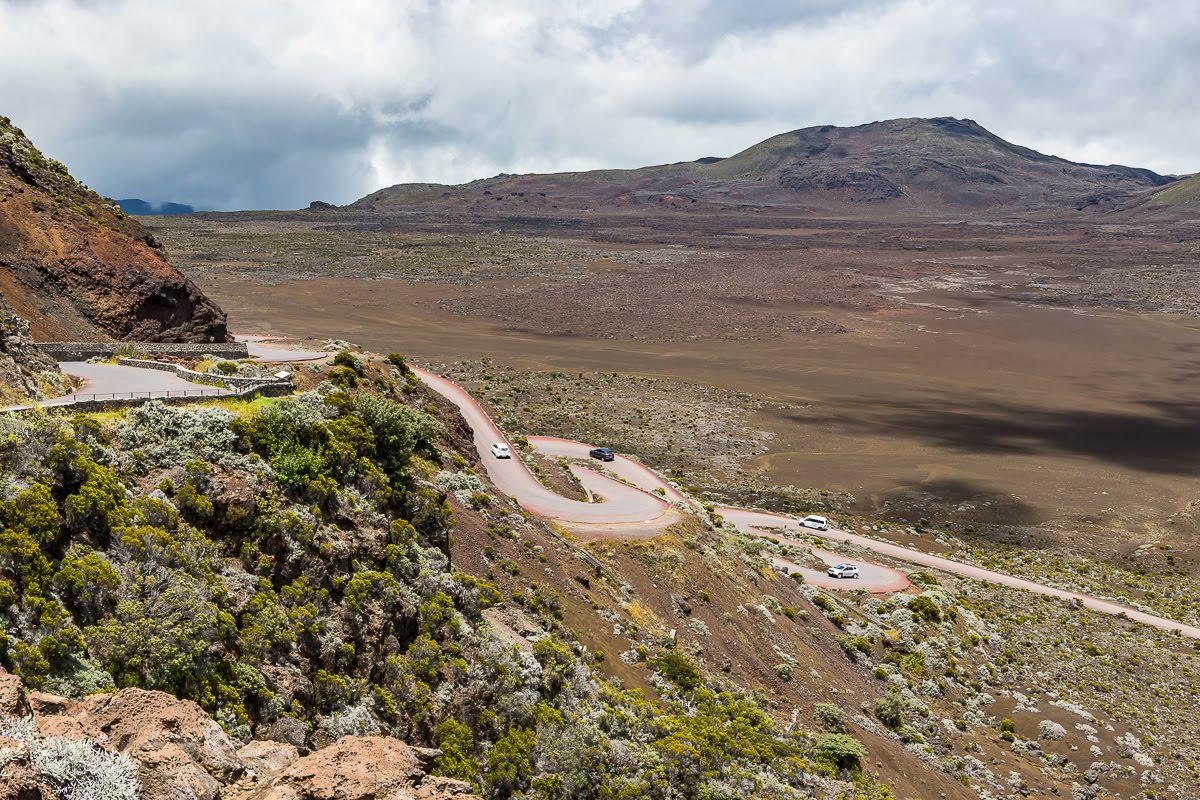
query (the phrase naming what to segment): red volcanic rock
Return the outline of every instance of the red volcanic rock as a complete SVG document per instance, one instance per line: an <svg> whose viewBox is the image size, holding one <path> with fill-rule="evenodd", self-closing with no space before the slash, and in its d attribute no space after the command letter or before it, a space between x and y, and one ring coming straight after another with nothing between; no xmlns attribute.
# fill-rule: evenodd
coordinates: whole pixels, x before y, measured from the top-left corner
<svg viewBox="0 0 1200 800"><path fill-rule="evenodd" d="M227 341L225 313L167 261L161 247L139 223L126 217L115 204L73 180L63 165L42 155L18 128L0 116L0 290L19 315L29 321L35 340L130 340L196 342Z"/></svg>
<svg viewBox="0 0 1200 800"><path fill-rule="evenodd" d="M34 717L36 739L55 737L93 742L110 751L126 754L136 765L141 800L407 800L478 800L468 783L429 775L425 769L441 751L412 747L392 738L346 736L327 748L301 758L295 745L261 740L243 744L232 739L197 704L154 691L127 688L114 695L96 693L78 701L42 692L27 692L19 678L0 670L0 717ZM60 800L50 783L33 764L25 742L0 738L0 750L8 749L16 753L6 761L0 760L0 800Z"/></svg>
<svg viewBox="0 0 1200 800"><path fill-rule="evenodd" d="M261 800L448 800L452 798L467 800L473 798L470 785L456 780L433 777L426 774L416 751L398 740L384 737L364 737L346 736L327 748L296 761L276 778L269 791L261 796Z"/></svg>

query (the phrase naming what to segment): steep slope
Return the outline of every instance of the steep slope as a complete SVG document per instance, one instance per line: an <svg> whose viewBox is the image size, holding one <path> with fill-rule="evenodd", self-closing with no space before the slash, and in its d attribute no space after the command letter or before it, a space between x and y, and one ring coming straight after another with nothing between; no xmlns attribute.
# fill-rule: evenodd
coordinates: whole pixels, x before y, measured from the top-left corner
<svg viewBox="0 0 1200 800"><path fill-rule="evenodd" d="M1115 207L1173 180L1141 168L1079 164L1009 143L969 119L894 119L853 127L820 126L789 132L766 140L731 157L624 170L520 176L506 175L453 187L426 184L393 186L365 197L351 207L363 210L469 211L487 217L609 209L720 212L754 210L870 216L892 213L915 215L975 215L1068 214Z"/></svg>
<svg viewBox="0 0 1200 800"><path fill-rule="evenodd" d="M160 245L135 221L128 218L112 203L75 181L62 164L41 154L19 128L0 116L0 289L17 313L29 321L35 340L78 340L115 339L173 341L224 341L227 337L224 313L167 261Z"/></svg>

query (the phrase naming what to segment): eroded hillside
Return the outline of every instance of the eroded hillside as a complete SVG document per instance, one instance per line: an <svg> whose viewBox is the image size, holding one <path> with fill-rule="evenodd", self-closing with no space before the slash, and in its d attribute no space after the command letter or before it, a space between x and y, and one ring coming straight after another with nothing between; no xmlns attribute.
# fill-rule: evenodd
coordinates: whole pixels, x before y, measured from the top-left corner
<svg viewBox="0 0 1200 800"><path fill-rule="evenodd" d="M29 321L35 340L66 340L225 341L225 314L192 283L167 262L162 246L137 222L125 216L115 204L75 181L64 165L43 155L7 118L0 118L0 291L20 316Z"/></svg>

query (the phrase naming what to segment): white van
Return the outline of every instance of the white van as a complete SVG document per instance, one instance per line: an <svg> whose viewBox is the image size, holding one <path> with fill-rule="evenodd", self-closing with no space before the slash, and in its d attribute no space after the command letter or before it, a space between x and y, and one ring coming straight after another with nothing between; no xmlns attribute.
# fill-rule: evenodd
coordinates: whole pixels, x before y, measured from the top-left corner
<svg viewBox="0 0 1200 800"><path fill-rule="evenodd" d="M829 528L829 523L827 517L816 515L809 515L800 520L800 524L805 527L822 531L827 531Z"/></svg>

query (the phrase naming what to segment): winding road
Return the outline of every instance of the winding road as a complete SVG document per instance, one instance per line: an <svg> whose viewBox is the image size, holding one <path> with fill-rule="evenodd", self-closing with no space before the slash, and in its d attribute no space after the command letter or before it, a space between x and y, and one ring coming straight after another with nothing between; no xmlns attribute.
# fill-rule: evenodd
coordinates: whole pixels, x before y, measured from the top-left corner
<svg viewBox="0 0 1200 800"><path fill-rule="evenodd" d="M585 502L566 498L544 487L519 459L495 459L490 452L491 444L508 441L477 402L461 386L428 371L413 366L414 373L432 389L456 405L473 431L473 442L495 487L516 500L525 510L568 524L586 536L651 536L682 519L683 509L697 505L644 464L619 456L604 466L611 476L574 464L570 468L585 489L603 502ZM807 528L791 517L735 507L718 507L715 511L744 533L774 538L783 544L809 550L826 563L854 563L860 568L860 579L839 580L781 558L772 559L776 567L803 574L807 582L823 588L861 588L874 592L896 592L909 587L908 578L898 570L812 547L793 537L797 534L846 543L908 563L968 578L1066 600L1088 609L1125 618L1200 641L1200 628L1140 611L1111 601L1034 582L835 528L823 532ZM158 395L201 391L216 397L231 391L196 385L168 372L85 362L62 362L62 371L84 379L84 386L75 393L38 404L42 406L57 406L108 395ZM328 357L328 352L289 350L266 341L252 341L247 343L258 360L274 363L313 360ZM544 454L575 459L587 458L590 445L553 437L529 437L529 444Z"/></svg>
<svg viewBox="0 0 1200 800"><path fill-rule="evenodd" d="M591 503L567 499L547 489L518 459L495 459L490 452L491 444L508 441L472 396L452 381L414 366L413 372L432 389L456 405L472 429L474 442L483 464L496 487L531 512L606 535L650 535L677 520L680 513L671 504L695 507L694 503L649 468L620 456L604 466L621 481L573 464L571 470L586 488L605 502ZM1066 600L1098 612L1125 618L1200 641L1200 627L1192 626L1089 595L1061 589L834 528L822 532L805 527L791 517L735 507L719 507L714 510L741 531L753 535L768 536L784 544L810 550L827 563L852 563L859 566L861 579L839 580L777 558L775 566L801 572L809 583L826 588L862 588L874 592L898 592L910 586L907 577L898 570L811 547L788 533L846 543L902 561L968 578ZM530 445L548 455L587 459L590 445L552 437L529 437Z"/></svg>

